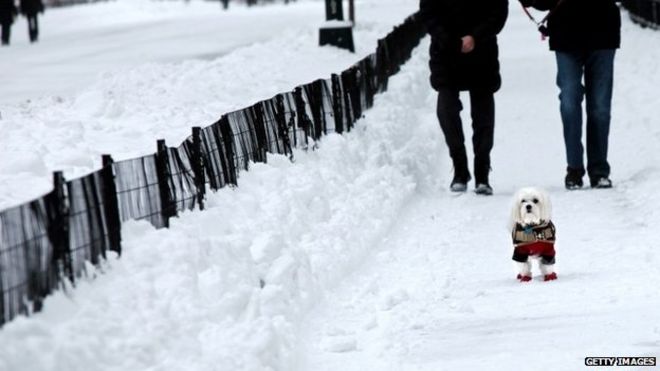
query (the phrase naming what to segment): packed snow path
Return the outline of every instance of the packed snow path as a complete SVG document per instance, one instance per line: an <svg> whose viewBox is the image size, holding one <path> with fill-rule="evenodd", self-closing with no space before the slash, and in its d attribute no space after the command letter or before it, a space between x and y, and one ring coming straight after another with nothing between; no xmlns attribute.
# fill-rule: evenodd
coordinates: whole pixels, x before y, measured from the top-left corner
<svg viewBox="0 0 660 371"><path fill-rule="evenodd" d="M611 355L660 356L660 258L658 234L660 198L654 190L660 185L660 154L657 150L660 70L656 61L660 56L660 33L640 29L625 20L622 49L617 57L611 148L614 189L567 192L562 187L565 163L558 109L554 60L516 5L512 4L512 14L501 40L504 87L497 97L496 147L493 154L492 182L496 195L485 198L470 194L456 196L446 191L453 172L445 150L419 152L418 161L438 165L429 187L419 187L393 223L393 228L374 247L374 253L319 304L302 325L300 370L580 370L587 356ZM536 266L534 281L526 285L516 281L511 259L512 247L506 226L512 194L521 186L539 185L549 190L554 203L554 219L558 229L557 256L558 281L544 283ZM434 140L443 141L433 113L434 94L429 91L427 99L414 106L418 119L401 125L401 130L425 130L437 128ZM421 85L413 90L426 90L424 65L425 55L419 56L410 66ZM466 138L470 138L468 106L464 112Z"/></svg>
<svg viewBox="0 0 660 371"><path fill-rule="evenodd" d="M614 190L566 192L563 188L564 160L552 55L513 2L512 14L501 40L504 87L497 97L497 122L492 179L495 196L453 195L447 191L452 172L434 112L435 96L428 86L427 39L351 134L326 137L315 152L297 153L295 164L276 155L241 176L239 188L210 195L207 211L185 214L172 221L172 229L155 231L141 222L124 227L124 254L120 260L111 260L103 273L67 294L49 297L42 313L10 323L0 331L0 370L100 370L282 370L320 371L327 370L574 370L583 368L585 355L660 355L660 259L657 247L660 170L658 105L660 34L624 22L624 48L618 53L611 147ZM513 191L527 185L539 185L551 191L558 230L558 281L546 283L537 280L523 286L515 280L506 221Z"/></svg>
<svg viewBox="0 0 660 371"><path fill-rule="evenodd" d="M38 46L29 44L26 17L19 17L13 27L11 46L0 50L0 70L4 71L0 78L0 103L15 102L47 95L61 95L73 93L95 82L100 73L118 72L149 62L178 62L188 59L215 59L236 49L282 36L282 31L293 26L316 26L323 15L323 8L314 3L307 1L289 6L258 6L250 9L243 5L234 5L224 12L218 2L156 2L143 0L121 1L62 8L49 8L40 19L40 39ZM245 27L256 24L260 27Z"/></svg>

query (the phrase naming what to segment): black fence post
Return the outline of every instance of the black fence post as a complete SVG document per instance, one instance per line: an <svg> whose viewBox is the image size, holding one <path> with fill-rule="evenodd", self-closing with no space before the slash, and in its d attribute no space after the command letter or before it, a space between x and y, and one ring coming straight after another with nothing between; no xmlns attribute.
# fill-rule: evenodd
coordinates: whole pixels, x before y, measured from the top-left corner
<svg viewBox="0 0 660 371"><path fill-rule="evenodd" d="M366 108L372 108L374 104L374 98L377 91L375 80L375 71L374 64L371 62L375 59L364 59L364 79L366 83Z"/></svg>
<svg viewBox="0 0 660 371"><path fill-rule="evenodd" d="M304 148L307 149L309 142L308 140L311 135L311 123L307 115L306 110L306 104L303 98L303 90L300 86L295 88L294 92L293 92L296 110L296 114L297 122L298 127L302 129L304 134L304 142L305 140Z"/></svg>
<svg viewBox="0 0 660 371"><path fill-rule="evenodd" d="M163 220L163 225L165 228L169 228L169 218L175 216L176 216L176 205L174 205L173 194L170 192L169 181L170 176L168 171L169 167L169 151L164 140L157 140L156 165L157 175L159 187L161 203L161 213Z"/></svg>
<svg viewBox="0 0 660 371"><path fill-rule="evenodd" d="M225 179L226 183L237 187L238 171L237 166L238 160L234 150L234 135L227 115L224 115L218 122L219 128L218 126L222 139L222 148L220 149L223 153L226 161L226 165L223 169L225 172Z"/></svg>
<svg viewBox="0 0 660 371"><path fill-rule="evenodd" d="M113 166L114 161L110 155L106 154L102 156L103 173L102 171L104 190L105 188L103 204L105 204L106 216L106 221L108 229L108 236L110 244L110 250L117 252L117 254L121 255L121 222L118 203L118 197L116 188L114 168Z"/></svg>
<svg viewBox="0 0 660 371"><path fill-rule="evenodd" d="M284 147L284 153L289 155L290 160L293 160L293 152L290 137L288 124L286 120L286 111L284 103L284 95L280 94L276 96L276 110L275 117L277 124L278 131L279 135L282 139ZM295 128L293 132L294 140L294 147L295 145Z"/></svg>
<svg viewBox="0 0 660 371"><path fill-rule="evenodd" d="M332 84L333 109L333 113L335 121L335 132L341 134L343 133L344 129L344 117L343 102L342 89L340 77L336 74L332 74L331 78Z"/></svg>
<svg viewBox="0 0 660 371"><path fill-rule="evenodd" d="M656 29L660 28L660 2L656 0L652 0L650 12L652 14L648 14L648 19L652 24L651 28Z"/></svg>
<svg viewBox="0 0 660 371"><path fill-rule="evenodd" d="M269 150L269 145L268 141L266 123L264 118L265 114L264 109L264 102L263 101L254 105L245 112L249 112L252 120L254 133L255 135L257 147L254 154L255 162L267 163L267 154Z"/></svg>
<svg viewBox="0 0 660 371"><path fill-rule="evenodd" d="M60 276L66 277L70 280L71 284L75 283L72 259L71 252L69 246L69 211L68 198L66 192L65 178L60 170L53 173L53 195L51 207L51 221L49 233L49 237L53 246L53 259L59 267Z"/></svg>
<svg viewBox="0 0 660 371"><path fill-rule="evenodd" d="M326 133L325 124L323 114L323 80L314 80L316 81L303 86L308 102L307 101L311 114L311 123L310 134L315 141L318 141L322 135Z"/></svg>
<svg viewBox="0 0 660 371"><path fill-rule="evenodd" d="M206 181L204 169L204 159L202 155L202 146L201 135L202 131L201 127L192 127L192 149L191 154L192 158L190 159L191 165L195 178L195 183L197 190L197 196L199 208L200 210L204 210L205 189Z"/></svg>
<svg viewBox="0 0 660 371"><path fill-rule="evenodd" d="M350 132L353 127L355 122L361 118L362 114L360 99L360 92L357 83L357 79L358 75L357 68L354 66L342 72L341 77L345 103L345 107L350 107L350 116L347 114L347 121L346 130Z"/></svg>
<svg viewBox="0 0 660 371"><path fill-rule="evenodd" d="M382 39L378 41L378 45L376 55L377 65L376 69L376 73L378 77L378 92L385 92L388 88L388 81L390 74L390 58L388 46L386 39Z"/></svg>

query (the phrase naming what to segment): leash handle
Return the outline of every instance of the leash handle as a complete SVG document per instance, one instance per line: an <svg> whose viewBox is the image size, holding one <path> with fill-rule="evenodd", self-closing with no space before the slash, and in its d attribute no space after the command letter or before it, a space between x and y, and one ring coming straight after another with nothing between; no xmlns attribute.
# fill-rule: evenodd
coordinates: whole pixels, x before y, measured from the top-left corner
<svg viewBox="0 0 660 371"><path fill-rule="evenodd" d="M528 9L521 4L521 6L523 10L527 16L537 27L537 28L541 34L541 41L545 41L546 39L546 32L542 31L544 28L547 32L547 29L544 24L547 19L549 15L544 18L541 22L538 22L531 13L530 13Z"/></svg>
<svg viewBox="0 0 660 371"><path fill-rule="evenodd" d="M546 24L550 16L555 13L555 11L567 0L558 0L558 1L554 8L549 11L543 19L539 23L534 17L525 6L521 4L523 10L529 19L534 23L541 34L541 40L544 41L546 40L548 34L548 30Z"/></svg>
<svg viewBox="0 0 660 371"><path fill-rule="evenodd" d="M536 24L537 26L541 26L545 24L551 15L553 15L556 11L566 0L559 0L555 6L556 7L552 8L540 22L536 20L533 16L528 10L528 9L521 4L521 6L523 10L530 20Z"/></svg>

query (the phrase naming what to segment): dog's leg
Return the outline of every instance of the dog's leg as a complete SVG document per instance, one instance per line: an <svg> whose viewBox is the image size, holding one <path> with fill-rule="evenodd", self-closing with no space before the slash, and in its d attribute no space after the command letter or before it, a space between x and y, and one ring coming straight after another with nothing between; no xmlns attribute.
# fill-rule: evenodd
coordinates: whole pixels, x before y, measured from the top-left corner
<svg viewBox="0 0 660 371"><path fill-rule="evenodd" d="M531 281L531 264L529 260L529 259L525 262L516 262L517 267L519 273L517 277L521 282L527 282Z"/></svg>
<svg viewBox="0 0 660 371"><path fill-rule="evenodd" d="M542 273L544 276L544 280L547 281L553 280L557 279L557 276L554 270L554 264L544 264L542 260L539 264L540 265L540 269Z"/></svg>

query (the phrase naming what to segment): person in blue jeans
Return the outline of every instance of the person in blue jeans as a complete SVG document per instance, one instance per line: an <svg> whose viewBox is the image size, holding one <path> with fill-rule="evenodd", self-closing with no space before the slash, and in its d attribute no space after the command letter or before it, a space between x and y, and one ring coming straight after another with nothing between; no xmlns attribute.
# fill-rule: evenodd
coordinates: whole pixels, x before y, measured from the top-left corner
<svg viewBox="0 0 660 371"><path fill-rule="evenodd" d="M560 90L560 107L567 158L567 173L565 179L565 187L570 190L582 188L585 173L584 160L584 148L582 143L583 119L582 102L586 99L586 132L587 172L592 188L611 188L610 167L607 158L611 116L611 106L613 87L613 75L615 54L621 43L621 20L620 11L617 5L618 0L519 0L524 7L533 7L539 10L548 10L547 27L550 49L556 53L557 69L557 84Z"/></svg>

